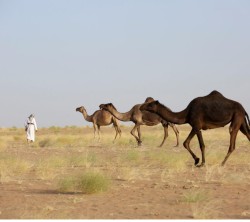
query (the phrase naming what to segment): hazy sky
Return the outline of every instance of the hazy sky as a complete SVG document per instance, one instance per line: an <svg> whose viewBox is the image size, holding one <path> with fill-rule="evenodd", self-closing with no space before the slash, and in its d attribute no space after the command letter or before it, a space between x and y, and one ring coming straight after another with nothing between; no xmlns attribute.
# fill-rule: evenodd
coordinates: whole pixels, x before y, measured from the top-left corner
<svg viewBox="0 0 250 222"><path fill-rule="evenodd" d="M250 115L250 0L138 0L0 0L0 99L1 103L0 120L0 127L22 127L26 118L30 113L34 113L39 127L75 125L80 126L87 125L81 114L75 111L76 107L84 105L90 115L99 108L99 104L112 102L120 112L128 111L133 105L141 103L149 96L154 97L175 111L182 111L193 98L206 95L215 89L219 91L227 97L239 101Z"/></svg>

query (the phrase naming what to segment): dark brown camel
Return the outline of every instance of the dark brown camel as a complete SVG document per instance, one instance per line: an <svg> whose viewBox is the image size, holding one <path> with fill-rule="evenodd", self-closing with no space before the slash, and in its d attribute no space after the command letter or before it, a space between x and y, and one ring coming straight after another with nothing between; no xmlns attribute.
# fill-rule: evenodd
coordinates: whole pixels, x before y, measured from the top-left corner
<svg viewBox="0 0 250 222"><path fill-rule="evenodd" d="M231 122L229 129L230 135L230 144L228 152L222 164L223 165L225 164L228 158L235 148L235 143L237 134L239 130L246 136L250 142L250 132L249 119L248 115L245 110L241 104L235 101L226 98L220 93L216 91L212 91L209 95L203 97L199 97L192 100L187 107L187 108L180 112L173 112L157 101L154 101L150 103L146 103L139 108L143 111L146 110L157 114L165 120L177 124L183 124L188 123L192 126L192 130L183 144L186 149L190 152L195 161L195 165L198 165L199 159L192 151L189 145L191 141L195 134L197 135L201 151L202 157L202 162L200 166L203 166L205 163L205 146L202 135L201 130L204 130L216 128L223 127Z"/></svg>
<svg viewBox="0 0 250 222"><path fill-rule="evenodd" d="M112 124L114 126L116 133L114 140L116 139L118 134L121 136L121 130L119 126L118 120L112 115L107 111L103 110L99 110L95 111L92 115L89 116L87 113L86 109L83 106L76 108L76 112L77 111L82 113L85 120L93 123L94 133L94 139L96 136L96 128L98 133L99 139L100 141L100 126L106 126Z"/></svg>
<svg viewBox="0 0 250 222"><path fill-rule="evenodd" d="M108 111L118 119L121 121L131 121L135 123L135 125L131 131L131 133L135 138L137 141L139 147L142 144L140 128L141 125L153 126L158 124L161 123L164 128L164 137L162 143L161 142L160 147L163 145L168 135L168 125L170 125L173 129L176 135L177 141L176 147L177 146L179 145L179 132L175 125L173 124L169 124L157 115L147 111L140 111L140 106L143 104L138 104L134 106L133 106L131 110L125 113L121 113L117 111L117 110L112 103L107 103L109 104L101 104L99 107L104 110ZM152 97L148 97L145 102L148 101L154 101ZM138 136L134 134L137 129L138 135Z"/></svg>

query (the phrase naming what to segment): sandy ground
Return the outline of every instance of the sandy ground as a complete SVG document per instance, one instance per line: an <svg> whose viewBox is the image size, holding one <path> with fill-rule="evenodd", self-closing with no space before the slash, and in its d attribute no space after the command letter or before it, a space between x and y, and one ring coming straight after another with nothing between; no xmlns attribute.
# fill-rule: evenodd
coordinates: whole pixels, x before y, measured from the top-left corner
<svg viewBox="0 0 250 222"><path fill-rule="evenodd" d="M148 176L141 176L125 179L113 177L111 180L111 185L108 191L94 194L74 193L60 193L54 180L38 179L32 170L28 172L25 176L17 177L0 183L0 218L3 219L190 219L194 218L245 219L250 219L250 197L249 193L250 187L250 162L236 165L229 162L223 170L223 173L216 173L221 167L215 166L212 177L209 173L212 167L197 168L193 166L193 160L190 158L185 171L176 173L170 177L162 180L162 174L163 170L156 166L153 166L144 162L143 167L133 166L139 170L146 171ZM40 158L48 158L56 153L59 156L68 155L69 150L57 148L36 148L24 146L13 146L4 152L10 154L17 155L28 160L36 161ZM107 147L97 146L89 146L70 150L71 153L75 152L80 155L88 149L100 156L104 155L114 159L116 155L120 155L119 150L111 149ZM170 149L174 152L187 152L180 144L180 148L166 147L162 149ZM151 147L134 148L142 151L151 149L156 151L161 148ZM250 153L250 147L241 147L241 153ZM77 167L66 170L71 171L82 171L81 167ZM196 194L201 196L193 200L192 199ZM235 157L240 153L234 153ZM226 152L227 148L222 151Z"/></svg>

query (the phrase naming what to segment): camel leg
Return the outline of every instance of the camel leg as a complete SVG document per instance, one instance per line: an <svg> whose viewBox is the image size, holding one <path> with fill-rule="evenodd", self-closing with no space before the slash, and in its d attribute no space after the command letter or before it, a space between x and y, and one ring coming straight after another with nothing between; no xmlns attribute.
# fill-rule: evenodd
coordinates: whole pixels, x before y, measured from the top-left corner
<svg viewBox="0 0 250 222"><path fill-rule="evenodd" d="M162 143L158 146L161 147L162 147L165 142L165 141L168 136L168 123L167 125L163 125L162 123L164 130L164 137Z"/></svg>
<svg viewBox="0 0 250 222"><path fill-rule="evenodd" d="M93 124L94 134L94 140L96 137L96 128L95 124Z"/></svg>
<svg viewBox="0 0 250 222"><path fill-rule="evenodd" d="M200 147L202 156L202 163L198 166L200 167L205 165L205 145L203 139L202 134L200 130L199 129L196 133L197 135Z"/></svg>
<svg viewBox="0 0 250 222"><path fill-rule="evenodd" d="M119 133L119 137L121 137L122 132L119 126L117 126L118 132Z"/></svg>
<svg viewBox="0 0 250 222"><path fill-rule="evenodd" d="M140 125L138 125L137 129L139 140L139 145L138 143L139 146L142 145L141 136Z"/></svg>
<svg viewBox="0 0 250 222"><path fill-rule="evenodd" d="M98 130L98 142L100 142L100 125L97 125L97 130L98 128L97 132Z"/></svg>
<svg viewBox="0 0 250 222"><path fill-rule="evenodd" d="M228 152L225 158L222 163L222 166L224 166L227 160L231 154L235 149L235 146L236 138L239 128L236 128L230 127L230 144Z"/></svg>
<svg viewBox="0 0 250 222"><path fill-rule="evenodd" d="M114 119L113 118L112 122L116 132L115 138L114 138L113 142L116 140L118 133L120 138L121 136L121 129L120 129L118 124L116 120Z"/></svg>
<svg viewBox="0 0 250 222"><path fill-rule="evenodd" d="M113 141L113 144L116 139L118 134L118 129L117 124L116 126L113 122L113 126L114 126L116 132L115 137Z"/></svg>
<svg viewBox="0 0 250 222"><path fill-rule="evenodd" d="M199 158L194 154L190 148L189 143L190 145L190 142L196 133L194 129L192 129L186 140L185 140L183 144L184 146L189 152L192 156L195 161L195 165L197 165L199 162Z"/></svg>
<svg viewBox="0 0 250 222"><path fill-rule="evenodd" d="M140 146L142 142L140 139L141 138L137 138L139 137L135 135L135 131L138 127L140 125L135 124L135 125L131 131L131 133L135 138L138 144L138 146Z"/></svg>
<svg viewBox="0 0 250 222"><path fill-rule="evenodd" d="M115 124L117 128L118 134L119 132L119 136L120 138L122 133L119 122L115 120Z"/></svg>
<svg viewBox="0 0 250 222"><path fill-rule="evenodd" d="M179 132L175 124L170 124L170 125L172 128L176 136L177 142L176 146L174 147L178 147L179 145Z"/></svg>

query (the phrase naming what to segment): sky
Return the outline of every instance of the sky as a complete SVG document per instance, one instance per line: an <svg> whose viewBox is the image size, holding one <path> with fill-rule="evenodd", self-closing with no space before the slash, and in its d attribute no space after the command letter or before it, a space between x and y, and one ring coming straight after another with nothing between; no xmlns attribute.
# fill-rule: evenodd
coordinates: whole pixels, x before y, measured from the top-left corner
<svg viewBox="0 0 250 222"><path fill-rule="evenodd" d="M61 0L0 0L0 123L0 127L23 127L25 121L29 114L34 113L39 127L62 126L82 126L89 125L75 109L80 106L84 106L89 114L99 109L99 104L112 102L121 113L129 110L136 104L142 103L149 96L160 101L174 111L184 110L192 99L209 94L213 90L218 90L226 97L240 102L250 115L250 95L249 91L250 77L250 0L211 0L207 1L193 0Z"/></svg>

